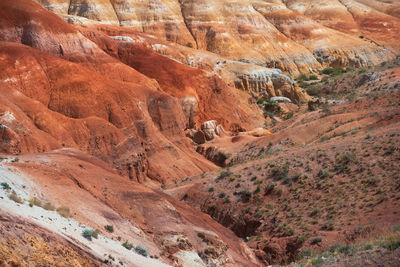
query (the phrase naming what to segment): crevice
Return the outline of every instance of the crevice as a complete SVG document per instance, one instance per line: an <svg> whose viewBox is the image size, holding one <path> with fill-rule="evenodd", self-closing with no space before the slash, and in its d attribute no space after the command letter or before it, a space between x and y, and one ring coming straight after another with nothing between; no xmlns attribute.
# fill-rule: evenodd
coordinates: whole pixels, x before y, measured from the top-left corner
<svg viewBox="0 0 400 267"><path fill-rule="evenodd" d="M72 0L70 0L69 3L68 7L67 14L70 15L70 11L72 2Z"/></svg>
<svg viewBox="0 0 400 267"><path fill-rule="evenodd" d="M122 25L121 20L115 7L115 4L113 0L109 0L110 3L114 11L116 17L118 21L120 27L122 27Z"/></svg>
<svg viewBox="0 0 400 267"><path fill-rule="evenodd" d="M182 2L185 0L178 0L180 5L181 15L183 19L185 25L187 29L191 35L194 41L196 46L195 49L199 49L199 46L196 38L191 28L190 27L188 22L184 14L184 6L183 8L184 3Z"/></svg>
<svg viewBox="0 0 400 267"><path fill-rule="evenodd" d="M344 4L342 0L337 0L340 4L346 8L347 12L351 15L354 22L357 26L358 30L361 32L359 25L357 22L357 21L354 15L350 10L346 4Z"/></svg>

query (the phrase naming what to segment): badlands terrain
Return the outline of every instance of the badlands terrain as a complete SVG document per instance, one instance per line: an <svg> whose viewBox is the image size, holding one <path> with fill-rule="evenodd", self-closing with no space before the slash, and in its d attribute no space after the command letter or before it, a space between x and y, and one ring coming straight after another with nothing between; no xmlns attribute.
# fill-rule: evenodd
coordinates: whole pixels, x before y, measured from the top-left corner
<svg viewBox="0 0 400 267"><path fill-rule="evenodd" d="M308 266L399 266L400 253L400 3L395 0L198 0L70 0L0 0L0 266L267 266L271 265Z"/></svg>

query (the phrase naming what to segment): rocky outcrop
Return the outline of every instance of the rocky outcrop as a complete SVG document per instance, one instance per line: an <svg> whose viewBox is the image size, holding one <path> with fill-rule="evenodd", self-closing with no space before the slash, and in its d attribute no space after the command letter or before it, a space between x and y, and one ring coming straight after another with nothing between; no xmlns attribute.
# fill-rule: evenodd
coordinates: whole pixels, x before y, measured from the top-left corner
<svg viewBox="0 0 400 267"><path fill-rule="evenodd" d="M283 95L293 98L294 102L308 102L308 95L303 90L296 86L294 81L288 76L278 69L272 69L238 61L230 60L209 52L197 50L176 44L153 38L147 35L141 34L131 30L108 26L95 25L91 24L89 25L85 23L86 27L102 32L106 35L122 43L124 48L133 47L136 51L140 45L142 45L183 64L204 70L210 73L209 75L216 75L223 79L228 85L249 93L253 98L272 97L270 96ZM182 99L182 105L188 117L198 112L196 98L190 97ZM136 63L135 68L139 70L144 68L142 61L140 65ZM103 48L105 52L110 53L109 46ZM146 70L144 74L149 75L150 72L155 73L151 70ZM169 84L169 86L176 86L176 84ZM83 33L87 29L81 29ZM191 122L191 127L195 126ZM131 60L137 60L132 57ZM158 66L151 66L153 68Z"/></svg>
<svg viewBox="0 0 400 267"><path fill-rule="evenodd" d="M221 126L217 125L217 122L214 120L210 120L212 121L208 121L204 122L201 126L201 129L204 133L207 140L211 140L215 138L215 136L220 136L222 131Z"/></svg>

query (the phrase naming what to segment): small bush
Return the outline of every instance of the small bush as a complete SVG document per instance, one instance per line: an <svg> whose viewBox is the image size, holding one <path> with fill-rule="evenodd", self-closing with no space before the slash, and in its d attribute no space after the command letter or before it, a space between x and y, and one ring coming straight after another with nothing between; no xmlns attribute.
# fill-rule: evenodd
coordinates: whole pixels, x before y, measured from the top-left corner
<svg viewBox="0 0 400 267"><path fill-rule="evenodd" d="M377 187L379 184L380 183L380 179L376 177L371 177L366 180L361 182L363 183L367 186L373 187Z"/></svg>
<svg viewBox="0 0 400 267"><path fill-rule="evenodd" d="M345 73L345 70L344 70L340 68L327 68L322 71L322 74L326 74L331 76L335 76L341 74L341 73Z"/></svg>
<svg viewBox="0 0 400 267"><path fill-rule="evenodd" d="M327 178L329 177L329 173L328 172L324 170L320 170L317 175L318 178L323 179Z"/></svg>
<svg viewBox="0 0 400 267"><path fill-rule="evenodd" d="M370 250L374 247L370 244L368 244L364 246L364 250Z"/></svg>
<svg viewBox="0 0 400 267"><path fill-rule="evenodd" d="M271 112L266 112L267 115L272 119L276 116Z"/></svg>
<svg viewBox="0 0 400 267"><path fill-rule="evenodd" d="M323 265L324 261L324 258L323 260L322 256L317 257L319 258L314 259L313 258L311 262L312 266L319 267Z"/></svg>
<svg viewBox="0 0 400 267"><path fill-rule="evenodd" d="M311 257L311 250L307 249L307 250L302 251L299 253L299 257L297 258L301 259L303 258L307 258Z"/></svg>
<svg viewBox="0 0 400 267"><path fill-rule="evenodd" d="M63 206L62 206L58 208L57 209L58 215L59 213L62 217L66 218L69 218L70 216L70 211L69 207Z"/></svg>
<svg viewBox="0 0 400 267"><path fill-rule="evenodd" d="M114 232L114 228L113 225L105 225L104 227L108 232L113 233Z"/></svg>
<svg viewBox="0 0 400 267"><path fill-rule="evenodd" d="M340 246L342 247L338 248L338 252L343 253L341 254L345 254L347 255L351 253L352 249L352 247L347 245L345 246Z"/></svg>
<svg viewBox="0 0 400 267"><path fill-rule="evenodd" d="M35 197L34 197L29 200L29 204L31 207L35 206L42 207L42 205L43 205L41 201Z"/></svg>
<svg viewBox="0 0 400 267"><path fill-rule="evenodd" d="M397 236L397 238L391 237L384 243L386 244L383 244L383 247L391 251L393 251L400 247L400 240Z"/></svg>
<svg viewBox="0 0 400 267"><path fill-rule="evenodd" d="M139 254L145 257L149 256L148 255L147 249L144 248L139 245L137 247L136 245L135 251Z"/></svg>
<svg viewBox="0 0 400 267"><path fill-rule="evenodd" d="M280 180L286 178L288 174L289 168L288 164L286 164L281 167L279 166L275 166L271 171L271 176L276 180Z"/></svg>
<svg viewBox="0 0 400 267"><path fill-rule="evenodd" d="M266 185L264 192L265 195L269 195L270 194L274 191L275 185L276 184L271 184L267 186Z"/></svg>
<svg viewBox="0 0 400 267"><path fill-rule="evenodd" d="M129 250L131 250L133 247L133 245L127 241L126 241L121 245L124 247Z"/></svg>
<svg viewBox="0 0 400 267"><path fill-rule="evenodd" d="M315 208L310 212L309 217L314 217L318 215L319 213L319 209L317 208Z"/></svg>
<svg viewBox="0 0 400 267"><path fill-rule="evenodd" d="M82 232L82 236L84 237L90 241L92 240L92 237L97 239L100 232L98 229L94 230L90 229L86 229Z"/></svg>
<svg viewBox="0 0 400 267"><path fill-rule="evenodd" d="M277 191L277 195L280 197L283 193L283 191L280 187Z"/></svg>
<svg viewBox="0 0 400 267"><path fill-rule="evenodd" d="M41 207L46 210L53 211L55 210L55 207L49 202L46 203Z"/></svg>
<svg viewBox="0 0 400 267"><path fill-rule="evenodd" d="M326 231L333 231L334 229L334 223L331 221L329 221L325 223L320 227L321 230Z"/></svg>
<svg viewBox="0 0 400 267"><path fill-rule="evenodd" d="M4 182L2 183L1 184L3 190L7 190L11 189L10 185L8 183Z"/></svg>
<svg viewBox="0 0 400 267"><path fill-rule="evenodd" d="M90 241L92 240L92 235L94 231L91 229L86 229L82 232L82 236Z"/></svg>
<svg viewBox="0 0 400 267"><path fill-rule="evenodd" d="M97 240L98 236L99 232L100 234L100 230L97 229L92 232L92 237L96 238Z"/></svg>
<svg viewBox="0 0 400 267"><path fill-rule="evenodd" d="M249 202L251 198L251 193L247 190L243 190L245 191L240 191L239 193L241 197L242 202Z"/></svg>
<svg viewBox="0 0 400 267"><path fill-rule="evenodd" d="M226 204L231 202L229 198L229 196L226 196L224 200L225 205Z"/></svg>
<svg viewBox="0 0 400 267"><path fill-rule="evenodd" d="M228 169L226 170L221 172L219 176L219 179L223 179L232 175L233 173Z"/></svg>
<svg viewBox="0 0 400 267"><path fill-rule="evenodd" d="M301 74L297 79L299 81L308 81L309 79L305 74Z"/></svg>
<svg viewBox="0 0 400 267"><path fill-rule="evenodd" d="M10 199L20 204L22 204L25 202L14 192L12 192L9 196Z"/></svg>
<svg viewBox="0 0 400 267"><path fill-rule="evenodd" d="M338 248L342 247L339 245L341 244L335 244L331 246L329 250L330 253L333 253L338 250Z"/></svg>
<svg viewBox="0 0 400 267"><path fill-rule="evenodd" d="M218 198L223 198L227 195L226 194L225 192L221 192L218 196L220 197Z"/></svg>
<svg viewBox="0 0 400 267"><path fill-rule="evenodd" d="M314 238L310 241L311 246L312 245L315 245L320 243L321 241L322 243L322 239L318 237Z"/></svg>
<svg viewBox="0 0 400 267"><path fill-rule="evenodd" d="M214 187L210 187L208 190L208 192L214 192Z"/></svg>
<svg viewBox="0 0 400 267"><path fill-rule="evenodd" d="M291 112L287 114L285 118L287 120L291 119L291 118L295 115Z"/></svg>

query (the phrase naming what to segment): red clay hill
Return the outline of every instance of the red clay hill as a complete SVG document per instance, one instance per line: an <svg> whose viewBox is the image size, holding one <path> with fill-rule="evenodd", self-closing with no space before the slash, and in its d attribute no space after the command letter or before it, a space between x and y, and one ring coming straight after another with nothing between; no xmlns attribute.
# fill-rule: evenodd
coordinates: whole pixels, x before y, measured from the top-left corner
<svg viewBox="0 0 400 267"><path fill-rule="evenodd" d="M96 32L85 32L94 42L84 36L75 28L31 1L1 1L0 47L1 61L1 88L2 114L10 119L5 125L8 129L3 136L2 151L8 153L41 152L64 147L74 147L103 159L134 180L143 180L146 176L159 181L171 182L170 177L186 177L215 167L194 152L183 131L187 128L199 126L200 122L215 119L227 129L231 127L248 128L254 127L262 116L256 107L248 104L249 96L228 86L214 74L191 68L159 55L142 46L129 46ZM237 111L231 112L232 106ZM109 54L100 49L105 48ZM137 69L149 76L141 74Z"/></svg>

